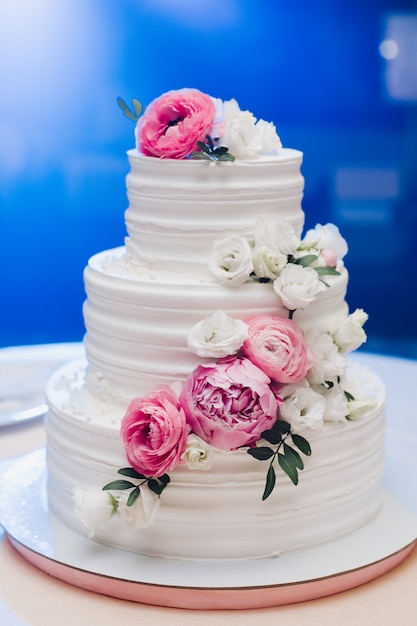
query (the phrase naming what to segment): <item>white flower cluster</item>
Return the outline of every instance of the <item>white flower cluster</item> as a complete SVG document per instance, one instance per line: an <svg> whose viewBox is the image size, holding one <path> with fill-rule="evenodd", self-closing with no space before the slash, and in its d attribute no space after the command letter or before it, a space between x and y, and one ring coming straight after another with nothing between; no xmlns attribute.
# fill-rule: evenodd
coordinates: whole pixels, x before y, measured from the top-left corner
<svg viewBox="0 0 417 626"><path fill-rule="evenodd" d="M216 98L212 98L216 108L216 115L211 133L213 137L219 137L221 145L227 146L228 152L238 159L256 159L260 154L276 155L282 146L281 141L272 122L267 122L261 119L257 120L251 112L241 110L236 100L223 101Z"/></svg>
<svg viewBox="0 0 417 626"><path fill-rule="evenodd" d="M231 236L215 244L209 264L210 271L221 284L236 287L250 280L254 275L258 279L267 279L285 307L290 311L308 306L320 292L327 288L316 268L338 267L347 252L346 242L333 224L319 225L307 232L303 240L298 237L290 223L277 219L273 220L262 217L255 224L253 245L246 239L237 235ZM279 392L283 400L280 410L281 417L292 425L294 432L321 427L324 422L353 420L372 405L372 401L365 398L358 400L345 393L346 354L358 348L367 339L363 327L368 317L362 309L358 309L335 322L333 327L324 332L309 330L305 333L305 339L314 361L306 377L300 382L285 385ZM188 336L188 347L200 357L217 358L237 353L247 338L247 326L243 321L234 319L220 310L211 316L195 325ZM308 256L308 265L296 262Z"/></svg>
<svg viewBox="0 0 417 626"><path fill-rule="evenodd" d="M290 310L304 308L313 301L319 292L326 289L325 283L320 278L318 267L331 273L342 260L347 251L347 244L334 224L320 225L307 232L303 241L298 237L292 225L288 222L277 218L273 219L263 216L257 219L254 229L254 242L251 246L247 239L238 235L232 235L215 243L209 262L209 269L219 283L237 287L248 281L254 275L257 279L273 281L273 288L285 306ZM303 263L303 259L308 259L308 264Z"/></svg>
<svg viewBox="0 0 417 626"><path fill-rule="evenodd" d="M106 490L89 491L78 488L73 490L74 512L83 524L87 531L90 539L95 535L97 529L115 516L120 517L131 529L146 528L153 522L160 505L160 498L145 485L140 485L140 495L132 506L127 504L129 494L125 492L115 495Z"/></svg>

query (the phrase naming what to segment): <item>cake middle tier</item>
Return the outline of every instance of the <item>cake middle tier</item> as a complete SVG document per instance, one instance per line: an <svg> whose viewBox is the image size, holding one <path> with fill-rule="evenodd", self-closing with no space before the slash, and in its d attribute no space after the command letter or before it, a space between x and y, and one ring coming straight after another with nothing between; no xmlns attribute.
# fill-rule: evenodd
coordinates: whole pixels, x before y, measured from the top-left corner
<svg viewBox="0 0 417 626"><path fill-rule="evenodd" d="M122 397L129 398L148 392L157 384L184 380L201 361L187 346L188 334L193 326L220 310L236 319L246 320L253 316L264 314L286 317L290 314L270 285L249 281L237 289L218 284L207 275L203 276L152 270L134 259L122 247L100 253L91 258L85 272L86 301L84 305L84 316L87 332L84 340L89 367L90 385L100 395L119 393ZM348 307L345 299L348 277L346 269L341 265L339 276L325 277L328 285L305 310L296 310L293 320L305 331L312 329L322 332L328 331L347 315Z"/></svg>

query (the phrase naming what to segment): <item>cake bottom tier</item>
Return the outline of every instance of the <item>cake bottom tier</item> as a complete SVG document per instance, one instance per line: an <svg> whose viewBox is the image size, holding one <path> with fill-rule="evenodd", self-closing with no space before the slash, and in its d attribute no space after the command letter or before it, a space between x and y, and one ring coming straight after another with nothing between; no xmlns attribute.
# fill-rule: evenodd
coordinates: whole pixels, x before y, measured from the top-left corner
<svg viewBox="0 0 417 626"><path fill-rule="evenodd" d="M248 454L246 448L228 452L213 450L213 467L208 470L192 470L181 464L170 473L171 482L160 496L161 502L153 523L146 528L131 529L117 515L96 530L94 540L114 547L157 557L194 560L225 560L269 557L331 541L355 531L377 515L382 503L382 479L384 466L385 394L382 382L367 368L351 363L348 372L376 401L375 407L357 421L328 423L318 430L309 430L302 433L310 442L313 454L305 459L305 468L299 475L299 483L295 486L284 472L277 471L276 487L267 500L261 501L269 462L256 460ZM85 377L87 366L84 362L75 362L59 370L49 381L47 395L50 408L46 422L47 444L48 492L49 505L62 520L82 534L86 532L74 510L73 495L74 488L98 492L106 484L119 478L118 469L128 465L119 434L120 422L126 409L123 404L97 398L86 388Z"/></svg>

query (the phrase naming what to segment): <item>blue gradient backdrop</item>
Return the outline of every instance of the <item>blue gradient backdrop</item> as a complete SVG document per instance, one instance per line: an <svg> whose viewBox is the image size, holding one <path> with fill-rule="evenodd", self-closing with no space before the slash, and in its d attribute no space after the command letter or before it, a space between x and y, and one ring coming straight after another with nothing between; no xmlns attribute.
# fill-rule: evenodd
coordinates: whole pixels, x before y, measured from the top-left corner
<svg viewBox="0 0 417 626"><path fill-rule="evenodd" d="M346 261L351 276L348 299L352 309L361 305L371 316L366 328L369 338L368 349L408 356L417 356L416 310L417 149L417 3L404 0L297 1L277 0L120 0L14 0L0 5L0 346L81 339L83 335L82 304L84 297L82 272L90 254L124 243L126 151L133 143L133 124L123 117L115 102L118 94L127 100L136 95L145 104L166 90L192 86L224 99L236 97L241 107L275 123L284 145L304 150L306 226L332 221L338 225L350 248Z"/></svg>

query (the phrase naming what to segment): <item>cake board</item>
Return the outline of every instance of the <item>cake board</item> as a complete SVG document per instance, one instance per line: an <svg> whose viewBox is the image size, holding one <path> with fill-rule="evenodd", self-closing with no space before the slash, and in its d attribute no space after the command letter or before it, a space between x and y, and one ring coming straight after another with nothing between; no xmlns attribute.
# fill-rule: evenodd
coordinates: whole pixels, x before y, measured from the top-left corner
<svg viewBox="0 0 417 626"><path fill-rule="evenodd" d="M328 596L359 586L384 574L395 567L411 553L417 542L417 515L412 503L404 502L404 493L400 494L401 502L396 498L395 487L396 481L391 477L389 490L385 488L382 508L376 519L349 536L311 549L281 555L273 558L238 561L183 561L148 557L105 546L89 540L69 528L47 508L45 450L41 449L8 463L1 477L1 519L9 541L27 561L46 573L72 585L98 593L122 599L165 607L206 610L221 609L256 609L295 603Z"/></svg>

